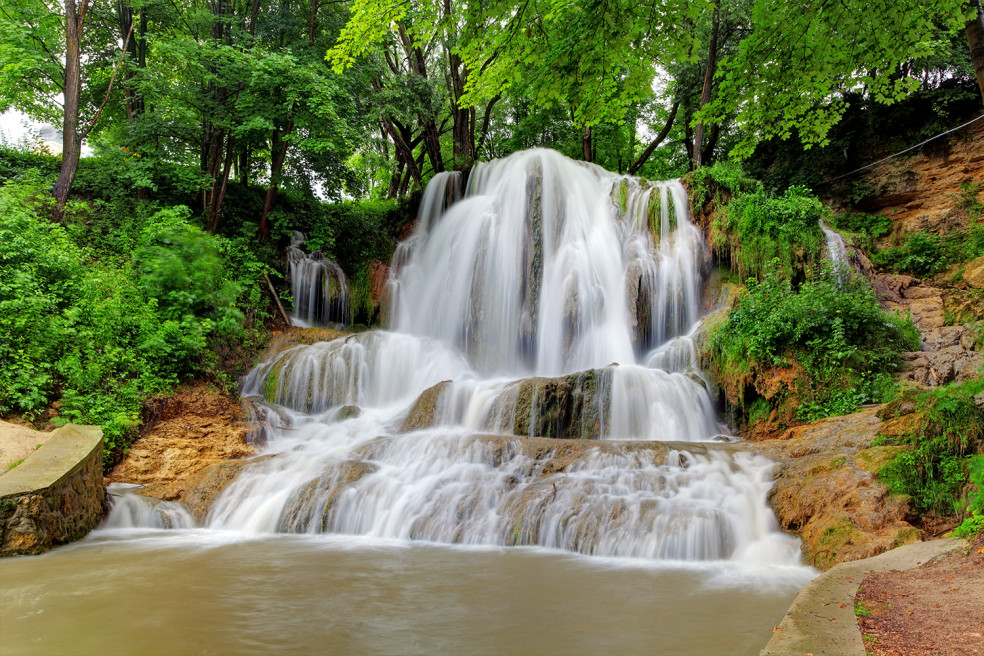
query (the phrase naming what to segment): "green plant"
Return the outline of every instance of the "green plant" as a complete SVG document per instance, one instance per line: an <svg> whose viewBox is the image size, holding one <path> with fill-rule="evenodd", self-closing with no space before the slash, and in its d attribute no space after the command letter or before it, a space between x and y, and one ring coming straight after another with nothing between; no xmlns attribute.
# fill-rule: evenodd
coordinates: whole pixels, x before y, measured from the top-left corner
<svg viewBox="0 0 984 656"><path fill-rule="evenodd" d="M832 216L830 223L840 230L867 235L874 239L886 236L891 233L892 223L890 218L881 214L871 214L860 212L853 212Z"/></svg>
<svg viewBox="0 0 984 656"><path fill-rule="evenodd" d="M968 475L968 482L974 487L967 495L965 511L968 515L954 533L957 537L969 537L984 531L984 455L976 455L969 458L967 463Z"/></svg>
<svg viewBox="0 0 984 656"><path fill-rule="evenodd" d="M919 336L910 319L881 310L867 281L835 268L823 267L796 289L776 262L766 270L763 280L749 279L747 292L709 339L713 373L723 381L731 402L743 407L749 422L767 415L765 400L772 409L786 403L789 414L807 420L851 412L863 403L889 401L897 388L889 375L899 367L900 352L914 348ZM755 384L764 377L792 381L781 385ZM766 388L776 388L770 397L759 391ZM802 367L803 375L795 374L795 367Z"/></svg>
<svg viewBox="0 0 984 656"><path fill-rule="evenodd" d="M930 277L945 267L946 261L943 241L938 237L924 233L913 233L902 246L885 249L873 255L873 262L878 268L890 270L896 272L905 272L921 277Z"/></svg>
<svg viewBox="0 0 984 656"><path fill-rule="evenodd" d="M974 380L945 386L924 392L910 393L901 400L912 404L919 418L913 430L897 441L912 445L911 449L901 453L883 467L879 474L893 493L909 496L916 511L922 514L949 515L962 511L961 493L968 480L984 482L984 457L973 454L981 449L984 441L984 414L977 406L974 396L984 391L984 380ZM980 498L980 483L975 482L978 490L967 502L970 513L979 513L984 505L984 499Z"/></svg>
<svg viewBox="0 0 984 656"><path fill-rule="evenodd" d="M872 609L864 602L857 601L854 606L855 615L861 617L871 617Z"/></svg>
<svg viewBox="0 0 984 656"><path fill-rule="evenodd" d="M215 340L243 337L242 315L235 305L238 288L229 279L218 240L192 225L187 208L177 207L139 215L145 219L116 244L134 244L136 257L131 262L125 250L107 253L84 238L93 232L75 223L53 224L48 220L48 182L36 174L27 173L0 188L0 265L0 413L19 412L31 419L55 399L61 400L57 422L95 423L103 427L107 459L112 461L126 446L139 425L141 408L148 395L166 391L183 378L213 374L216 368Z"/></svg>
<svg viewBox="0 0 984 656"><path fill-rule="evenodd" d="M775 260L779 268L789 277L805 275L805 270L819 259L824 240L818 223L827 213L823 204L804 187L789 187L781 196L771 196L760 189L737 197L727 205L715 226L715 231L722 233L712 240L715 250L729 262L731 269L743 279L762 275L769 264Z"/></svg>

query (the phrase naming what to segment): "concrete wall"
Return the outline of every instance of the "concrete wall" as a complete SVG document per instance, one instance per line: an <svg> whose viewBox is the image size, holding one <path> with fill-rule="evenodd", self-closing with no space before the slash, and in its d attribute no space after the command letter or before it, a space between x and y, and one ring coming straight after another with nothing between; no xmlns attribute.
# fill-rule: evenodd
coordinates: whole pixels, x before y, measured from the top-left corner
<svg viewBox="0 0 984 656"><path fill-rule="evenodd" d="M47 443L12 470L0 476L0 556L44 553L55 545L80 539L100 522L106 511L105 491L102 480L102 433L100 427L67 425L53 432Z"/></svg>

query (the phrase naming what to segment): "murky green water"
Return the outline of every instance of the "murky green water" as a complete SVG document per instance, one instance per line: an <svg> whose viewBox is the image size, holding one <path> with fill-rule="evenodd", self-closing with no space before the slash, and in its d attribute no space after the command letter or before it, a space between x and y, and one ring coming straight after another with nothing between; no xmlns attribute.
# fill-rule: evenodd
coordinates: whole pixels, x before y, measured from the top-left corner
<svg viewBox="0 0 984 656"><path fill-rule="evenodd" d="M130 532L113 537L105 534L42 556L0 561L0 654L17 654L489 654L567 654L726 655L757 654L810 572L802 568L753 568L728 564L692 565L584 557L546 550L467 548L334 537L269 536L253 540L214 531Z"/></svg>

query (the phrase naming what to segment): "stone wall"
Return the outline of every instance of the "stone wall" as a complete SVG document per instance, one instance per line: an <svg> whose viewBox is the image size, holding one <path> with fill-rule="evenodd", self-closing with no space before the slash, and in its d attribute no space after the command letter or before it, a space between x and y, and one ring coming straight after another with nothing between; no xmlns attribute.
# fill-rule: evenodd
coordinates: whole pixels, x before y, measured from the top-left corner
<svg viewBox="0 0 984 656"><path fill-rule="evenodd" d="M0 477L0 556L6 556L43 553L56 545L81 539L102 520L106 510L105 490L102 479L102 433L100 427L68 425L54 431L47 443L12 470Z"/></svg>

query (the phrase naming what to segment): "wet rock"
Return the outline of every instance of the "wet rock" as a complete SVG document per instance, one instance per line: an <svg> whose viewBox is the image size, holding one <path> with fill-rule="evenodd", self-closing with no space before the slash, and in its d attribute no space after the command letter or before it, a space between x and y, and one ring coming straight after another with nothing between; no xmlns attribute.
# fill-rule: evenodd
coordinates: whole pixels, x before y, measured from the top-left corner
<svg viewBox="0 0 984 656"><path fill-rule="evenodd" d="M288 349L300 345L310 345L322 342L327 342L350 336L352 332L315 327L316 328L292 328L285 332L274 334L261 357L261 361L267 362L276 358L279 354Z"/></svg>
<svg viewBox="0 0 984 656"><path fill-rule="evenodd" d="M359 406L350 404L341 407L336 412L333 418L333 421L338 422L359 417L362 412Z"/></svg>
<svg viewBox="0 0 984 656"><path fill-rule="evenodd" d="M519 383L512 427L513 434L560 438L595 439L600 435L605 409L602 404L603 395L598 394L598 387L605 384L606 378L611 375L605 370L590 370L556 378L537 377L525 379Z"/></svg>
<svg viewBox="0 0 984 656"><path fill-rule="evenodd" d="M274 456L262 456L258 458L217 462L200 471L185 481L179 497L198 522L203 522L213 503L246 467L263 461Z"/></svg>
<svg viewBox="0 0 984 656"><path fill-rule="evenodd" d="M324 532L328 529L329 516L335 502L342 493L365 476L378 471L378 465L360 461L344 461L331 466L327 471L300 487L284 505L284 510L279 520L278 531L287 533Z"/></svg>
<svg viewBox="0 0 984 656"><path fill-rule="evenodd" d="M399 427L399 432L409 432L434 426L438 403L443 392L451 385L451 381L443 381L423 391L415 402Z"/></svg>

